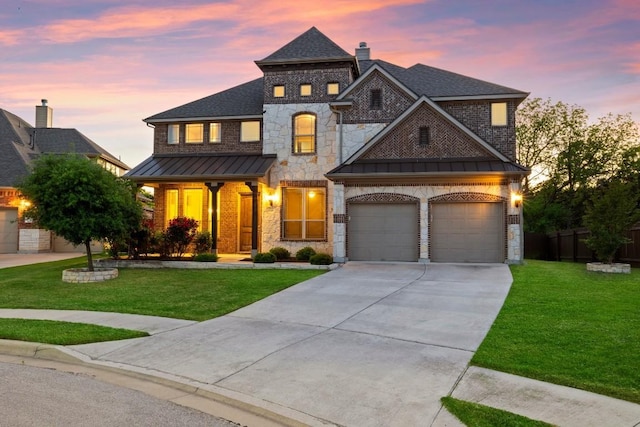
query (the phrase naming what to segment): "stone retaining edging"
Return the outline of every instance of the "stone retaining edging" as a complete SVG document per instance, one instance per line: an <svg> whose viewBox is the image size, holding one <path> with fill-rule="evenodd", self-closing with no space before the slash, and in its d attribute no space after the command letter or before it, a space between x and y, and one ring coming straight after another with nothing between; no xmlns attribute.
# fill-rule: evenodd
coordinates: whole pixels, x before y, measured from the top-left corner
<svg viewBox="0 0 640 427"><path fill-rule="evenodd" d="M587 271L601 272L608 273L621 273L628 274L631 272L631 268L630 264L622 263L616 263L610 264L604 263L597 262L593 263L587 263Z"/></svg>
<svg viewBox="0 0 640 427"><path fill-rule="evenodd" d="M69 269L63 270L62 281L69 283L89 283L105 281L118 277L118 268L94 268L94 271L90 271L86 268L75 268L73 269Z"/></svg>
<svg viewBox="0 0 640 427"><path fill-rule="evenodd" d="M160 269L164 268L187 269L302 269L331 270L336 269L340 264L334 263L330 265L314 265L307 263L288 263L284 262L268 263L238 262L227 263L213 262L177 261L145 260L124 260L102 259L95 262L101 266L115 268L141 268Z"/></svg>

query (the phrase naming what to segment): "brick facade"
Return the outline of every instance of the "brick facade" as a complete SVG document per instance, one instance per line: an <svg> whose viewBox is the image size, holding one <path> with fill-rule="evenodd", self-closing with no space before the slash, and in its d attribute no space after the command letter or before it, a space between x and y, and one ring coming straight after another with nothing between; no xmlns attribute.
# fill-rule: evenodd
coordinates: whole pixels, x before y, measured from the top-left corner
<svg viewBox="0 0 640 427"><path fill-rule="evenodd" d="M327 95L327 83L339 83L340 92L352 83L352 74L350 68L350 64L343 64L339 63L334 65L326 64L320 68L311 66L297 67L293 66L283 70L279 67L276 71L268 70L264 75L264 104L273 104L308 103L319 102L329 102L337 99L337 94L333 95ZM310 96L300 96L300 84L311 84L312 91ZM283 85L285 89L284 97L273 97L273 87L277 85Z"/></svg>
<svg viewBox="0 0 640 427"><path fill-rule="evenodd" d="M367 79L362 82L349 94L349 98L353 99L352 107L343 114L343 123L347 124L366 123L390 123L404 112L408 108L413 104L414 99L403 90L398 87L381 73L376 71L371 74ZM382 104L380 109L370 109L370 96L372 90L381 90Z"/></svg>
<svg viewBox="0 0 640 427"><path fill-rule="evenodd" d="M156 124L154 131L154 154L183 154L214 153L237 153L258 154L262 154L262 142L241 142L240 139L241 120L225 120L217 122L221 124L221 142L209 142L209 124L211 121L204 122L204 142L200 143L185 143L185 123L180 123L180 139L178 144L167 144L168 124ZM188 122L191 123L201 123L199 122Z"/></svg>
<svg viewBox="0 0 640 427"><path fill-rule="evenodd" d="M516 103L512 100L507 102L507 126L491 126L491 106L492 102L505 102L501 101L480 100L482 101L458 101L440 102L439 105L441 107L477 135L490 144L504 155L511 160L515 161L516 142L515 129L515 117Z"/></svg>
<svg viewBox="0 0 640 427"><path fill-rule="evenodd" d="M400 159L423 158L452 158L487 157L491 155L469 136L443 117L427 104L423 104L419 107L373 147L361 157L365 159ZM429 127L430 141L425 145L420 145L418 140L420 127Z"/></svg>

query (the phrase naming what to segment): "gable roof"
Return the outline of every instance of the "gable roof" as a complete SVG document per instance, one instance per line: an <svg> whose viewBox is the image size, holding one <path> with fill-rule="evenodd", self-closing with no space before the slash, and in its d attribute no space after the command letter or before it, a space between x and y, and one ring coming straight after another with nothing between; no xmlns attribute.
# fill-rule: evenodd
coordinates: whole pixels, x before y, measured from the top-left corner
<svg viewBox="0 0 640 427"><path fill-rule="evenodd" d="M344 162L344 164L350 164L357 160L373 147L381 141L384 137L390 133L412 113L423 104L427 104L431 108L441 115L444 119L448 121L478 144L485 151L489 153L499 160L507 163L509 159L492 146L477 135L440 107L432 100L425 96L421 96L417 101L402 114L366 143L357 151Z"/></svg>
<svg viewBox="0 0 640 427"><path fill-rule="evenodd" d="M223 91L154 115L143 120L148 123L163 122L171 120L196 120L222 118L262 116L264 99L263 84L263 78L259 78L254 80L231 88Z"/></svg>
<svg viewBox="0 0 640 427"><path fill-rule="evenodd" d="M404 68L381 60L364 60L359 63L364 76L368 69L376 65L385 70L414 93L418 96L426 96L436 101L464 99L519 98L524 99L529 93L515 89L477 79L460 74L418 63L408 68ZM354 85L358 84L357 80Z"/></svg>
<svg viewBox="0 0 640 427"><path fill-rule="evenodd" d="M321 32L314 26L264 59L255 62L261 69L265 65L271 65L293 63L325 62L346 61L355 63L355 57L343 49Z"/></svg>
<svg viewBox="0 0 640 427"><path fill-rule="evenodd" d="M84 155L90 158L100 157L114 164L123 169L129 169L129 167L100 146L75 129L69 128L35 128L21 118L5 110L0 109L0 167L0 186L13 187L23 177L29 173L29 166L34 159L43 154L52 154L75 153Z"/></svg>

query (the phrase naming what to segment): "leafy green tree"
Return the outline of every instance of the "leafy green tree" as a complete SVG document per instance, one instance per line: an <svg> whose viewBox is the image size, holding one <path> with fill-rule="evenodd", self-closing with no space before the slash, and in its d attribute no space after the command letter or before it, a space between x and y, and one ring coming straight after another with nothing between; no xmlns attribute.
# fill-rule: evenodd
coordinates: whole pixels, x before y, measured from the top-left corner
<svg viewBox="0 0 640 427"><path fill-rule="evenodd" d="M640 161L638 127L630 115L606 116L590 124L587 111L578 106L534 98L522 103L518 110L516 125L517 151L517 162L533 170L532 174L525 180L523 188L526 201L524 210L525 226L528 231L543 232L582 226L588 202L598 185L615 177L622 177L629 182L637 180Z"/></svg>
<svg viewBox="0 0 640 427"><path fill-rule="evenodd" d="M138 228L142 215L141 207L135 199L135 184L129 181L115 176L93 161L79 155L45 155L34 161L32 173L26 177L18 187L21 194L33 203L25 215L35 220L39 226L52 231L76 245L85 244L89 271L94 271L93 261L90 246L91 240L107 238L113 241L127 235Z"/></svg>
<svg viewBox="0 0 640 427"><path fill-rule="evenodd" d="M600 261L611 264L614 260L615 254L620 246L631 241L625 236L633 224L640 219L640 210L638 206L639 196L636 187L632 184L613 179L594 193L591 203L588 207L583 221L590 232L590 237L584 240L587 246L593 250Z"/></svg>

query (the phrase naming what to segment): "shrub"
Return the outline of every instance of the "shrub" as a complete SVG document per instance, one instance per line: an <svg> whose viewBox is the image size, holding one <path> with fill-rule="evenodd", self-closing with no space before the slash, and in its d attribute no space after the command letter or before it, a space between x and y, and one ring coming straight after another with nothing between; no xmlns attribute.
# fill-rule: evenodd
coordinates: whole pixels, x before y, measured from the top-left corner
<svg viewBox="0 0 640 427"><path fill-rule="evenodd" d="M329 265L333 263L333 258L331 255L324 253L318 253L316 254L311 256L309 260L311 265Z"/></svg>
<svg viewBox="0 0 640 427"><path fill-rule="evenodd" d="M195 254L203 254L207 253L211 250L212 240L211 234L207 231L197 233L194 239L194 250Z"/></svg>
<svg viewBox="0 0 640 427"><path fill-rule="evenodd" d="M219 258L219 256L215 254L211 253L198 253L193 257L193 261L200 262L217 262Z"/></svg>
<svg viewBox="0 0 640 427"><path fill-rule="evenodd" d="M290 252L286 249L282 247L275 247L271 249L270 248L269 252L275 255L277 260L282 260L289 259L291 256Z"/></svg>
<svg viewBox="0 0 640 427"><path fill-rule="evenodd" d="M316 251L312 248L307 246L301 249L296 252L296 259L298 260L305 261L309 261L310 257L316 254Z"/></svg>
<svg viewBox="0 0 640 427"><path fill-rule="evenodd" d="M187 248L196 236L198 224L198 221L192 218L182 217L177 217L169 221L165 234L165 240L170 249L170 253L174 254L177 258L181 258L185 253Z"/></svg>
<svg viewBox="0 0 640 427"><path fill-rule="evenodd" d="M158 231L153 234L150 239L150 244L149 253L158 253L161 259L168 258L171 252L169 245L166 238L166 233L163 231Z"/></svg>
<svg viewBox="0 0 640 427"><path fill-rule="evenodd" d="M273 253L267 252L263 252L265 253L258 253L254 256L253 261L255 263L273 263L276 261L276 257Z"/></svg>

